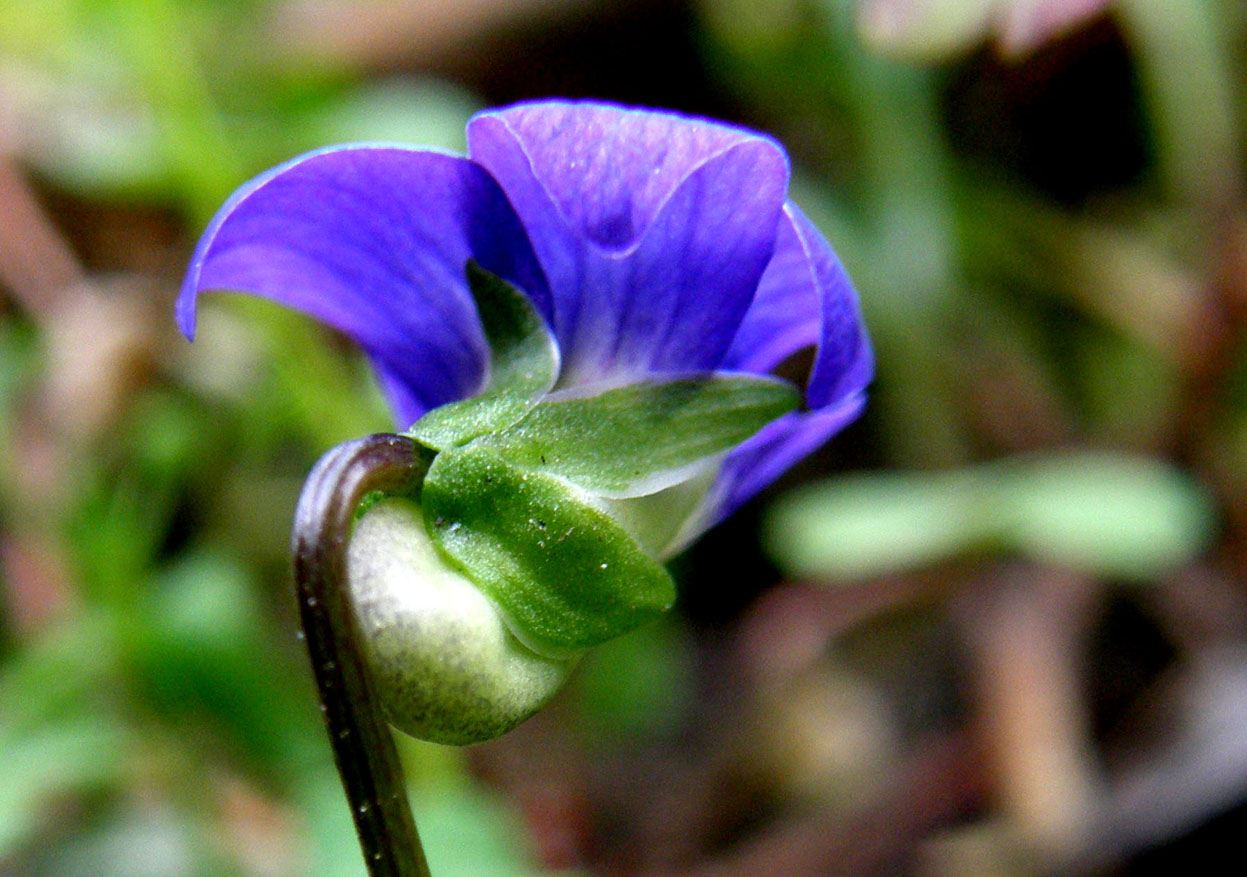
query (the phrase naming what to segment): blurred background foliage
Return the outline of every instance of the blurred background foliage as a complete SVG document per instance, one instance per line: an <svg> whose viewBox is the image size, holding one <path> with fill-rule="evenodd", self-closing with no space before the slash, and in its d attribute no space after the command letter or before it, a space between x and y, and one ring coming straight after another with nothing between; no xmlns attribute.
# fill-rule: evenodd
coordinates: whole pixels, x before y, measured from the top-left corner
<svg viewBox="0 0 1247 877"><path fill-rule="evenodd" d="M359 874L362 870L297 636L286 549L294 500L310 464L334 443L392 425L365 366L344 340L266 303L223 296L206 302L194 346L175 334L171 304L197 234L223 199L246 178L305 149L346 140L397 140L462 149L462 123L475 108L531 97L588 96L714 115L775 133L794 156L794 194L837 248L857 284L878 351L879 375L864 419L676 562L682 601L669 620L598 649L553 707L503 740L464 751L403 741L418 821L436 874L1136 873L1176 864L1241 832L1247 815L1247 227L1243 187L1247 8L1233 0L617 0L0 0L0 785L0 872L24 874Z"/></svg>

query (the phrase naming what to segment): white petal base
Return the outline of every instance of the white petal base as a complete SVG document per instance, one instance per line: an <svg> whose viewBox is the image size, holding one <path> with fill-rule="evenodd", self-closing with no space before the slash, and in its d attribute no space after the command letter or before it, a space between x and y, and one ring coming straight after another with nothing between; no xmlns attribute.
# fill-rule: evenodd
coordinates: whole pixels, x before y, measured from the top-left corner
<svg viewBox="0 0 1247 877"><path fill-rule="evenodd" d="M491 739L507 732L541 708L562 686L580 656L559 660L543 657L526 648L511 633L493 604L470 581L447 565L427 536L420 509L409 500L387 499L375 505L357 524L348 549L349 587L365 638L364 654L390 722L413 737L443 743L463 745Z"/></svg>

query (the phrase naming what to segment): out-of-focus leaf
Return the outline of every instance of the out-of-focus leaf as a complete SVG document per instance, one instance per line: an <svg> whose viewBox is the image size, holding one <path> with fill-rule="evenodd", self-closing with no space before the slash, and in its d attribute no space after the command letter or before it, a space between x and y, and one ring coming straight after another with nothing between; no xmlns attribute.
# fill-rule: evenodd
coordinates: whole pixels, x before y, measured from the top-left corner
<svg viewBox="0 0 1247 877"><path fill-rule="evenodd" d="M35 371L35 342L32 332L0 315L0 449L10 448L16 424L16 408L21 389L26 385ZM11 454L3 453L0 457L0 491L10 479L10 469L13 465Z"/></svg>
<svg viewBox="0 0 1247 877"><path fill-rule="evenodd" d="M1134 339L1113 331L1088 332L1080 339L1079 356L1081 390L1086 402L1089 429L1107 444L1146 447L1161 447L1175 429L1181 403L1182 375L1172 362Z"/></svg>
<svg viewBox="0 0 1247 877"><path fill-rule="evenodd" d="M543 872L533 864L527 852L529 845L524 831L515 814L501 799L467 783L430 789L414 797L413 806L419 817L419 832L432 873L495 875L499 877L533 877Z"/></svg>
<svg viewBox="0 0 1247 877"><path fill-rule="evenodd" d="M14 120L13 148L50 179L69 190L97 197L122 196L156 199L170 195L173 169L161 151L158 132L150 109L128 92L116 69L116 59L97 64L93 58L80 57L84 70L56 71L11 63L4 68L5 87L2 91Z"/></svg>
<svg viewBox="0 0 1247 877"><path fill-rule="evenodd" d="M313 448L326 448L360 435L393 427L383 399L359 354L353 354L349 359L326 343L327 333L307 316L255 296L223 296L229 301L221 303L240 316L246 327L238 341L250 348L243 352L249 357L258 355L263 365L262 379L249 385L246 393L236 400L248 418L247 429L257 431L247 439L262 439L268 443L285 443L295 434ZM264 411L264 417L256 417L253 412ZM195 345L211 343L207 337Z"/></svg>
<svg viewBox="0 0 1247 877"><path fill-rule="evenodd" d="M127 741L123 731L103 715L96 713L46 725L24 734L0 732L0 760L5 766L4 780L0 785L0 859L13 852L16 846L28 840L45 817L43 807L52 797L70 790L84 790L117 779L127 755Z"/></svg>
<svg viewBox="0 0 1247 877"><path fill-rule="evenodd" d="M325 101L323 106L309 115L303 125L310 148L329 143L372 141L418 144L463 153L466 147L465 124L470 115L481 107L479 102L464 90L445 82L411 77L396 77L386 80L362 84Z"/></svg>
<svg viewBox="0 0 1247 877"><path fill-rule="evenodd" d="M92 697L117 669L114 625L104 613L82 612L65 624L45 631L0 668L0 718L3 722L4 733L29 732L43 725L70 718L93 709L99 704Z"/></svg>
<svg viewBox="0 0 1247 877"><path fill-rule="evenodd" d="M299 871L311 877L359 877L364 873L359 844L346 800L343 795L341 781L334 768L328 746L324 744L320 761L303 767L295 777L296 784L290 797L301 817L302 827L301 838L304 848ZM418 826L423 839L425 831L422 820Z"/></svg>
<svg viewBox="0 0 1247 877"><path fill-rule="evenodd" d="M1231 4L1201 3L1164 4L1143 0L1117 0L1117 20L1132 49L1134 68L1150 111L1151 134L1161 175L1173 196L1190 203L1219 204L1241 188L1241 132L1234 129L1241 112L1232 74L1240 67L1233 35L1219 25Z"/></svg>
<svg viewBox="0 0 1247 877"><path fill-rule="evenodd" d="M967 477L963 471L944 474L916 473L893 473L847 476L800 488L774 505L765 523L764 540L788 575L848 580L927 565L966 552L989 541L993 533L990 496L976 478Z"/></svg>
<svg viewBox="0 0 1247 877"><path fill-rule="evenodd" d="M156 707L171 715L196 720L209 719L239 740L254 763L271 770L300 764L314 747L321 745L319 728L314 720L310 685L303 689L308 700L301 700L300 687L292 683L303 668L289 658L293 651L276 647L265 626L265 613L256 599L256 588L246 569L222 554L207 552L189 555L157 579L128 629L126 645L144 693Z"/></svg>
<svg viewBox="0 0 1247 877"><path fill-rule="evenodd" d="M174 485L152 482L131 467L111 472L94 461L83 461L81 472L75 473L81 480L79 506L66 524L74 550L74 560L81 571L83 589L88 596L116 608L130 607L139 593L135 585L144 579L168 527L175 497Z"/></svg>
<svg viewBox="0 0 1247 877"><path fill-rule="evenodd" d="M206 874L232 872L237 866L221 859L219 845L215 851L204 842L189 814L167 805L132 806L116 812L84 833L69 838L65 844L48 850L38 857L33 870L39 873L68 875L89 873L93 877L193 877Z"/></svg>
<svg viewBox="0 0 1247 877"><path fill-rule="evenodd" d="M1074 212L1000 186L974 183L967 191L976 209L964 212L966 241L978 270L998 275L1002 281L1043 291L1061 303L1150 347L1155 352L1179 363L1199 349L1204 299L1202 280L1170 250L1174 249L1135 215L1110 222L1092 214Z"/></svg>
<svg viewBox="0 0 1247 877"><path fill-rule="evenodd" d="M574 684L582 716L595 737L632 738L671 730L681 719L684 707L694 700L692 657L686 633L674 620L665 619L608 642L588 653L576 675Z"/></svg>
<svg viewBox="0 0 1247 877"><path fill-rule="evenodd" d="M1157 460L1100 453L1070 453L1026 460L997 468L1001 541L1015 550L1038 559L1089 572L1135 580L1147 580L1187 560L1205 546L1213 530L1213 517L1209 498L1190 477Z"/></svg>
<svg viewBox="0 0 1247 877"><path fill-rule="evenodd" d="M1150 580L1201 551L1210 537L1214 523L1209 499L1190 477L1156 460L1094 452L1072 452L1022 458L944 473L892 473L841 477L799 490L777 503L766 522L766 543L788 574L842 581L912 569L991 547L1095 574L1135 580Z"/></svg>

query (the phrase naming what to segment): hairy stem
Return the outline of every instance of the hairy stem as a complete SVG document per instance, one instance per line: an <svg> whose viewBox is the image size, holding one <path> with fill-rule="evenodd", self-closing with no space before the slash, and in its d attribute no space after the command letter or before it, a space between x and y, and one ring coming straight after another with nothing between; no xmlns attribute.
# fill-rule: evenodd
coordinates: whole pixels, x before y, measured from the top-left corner
<svg viewBox="0 0 1247 877"><path fill-rule="evenodd" d="M360 626L347 590L346 551L356 510L367 495L378 490L390 495L415 494L428 468L415 442L399 435L377 434L340 445L322 456L308 477L298 503L291 540L300 617L320 697L323 716L369 872L372 877L429 877L428 867L407 800L405 783L392 735L367 673L361 652Z"/></svg>

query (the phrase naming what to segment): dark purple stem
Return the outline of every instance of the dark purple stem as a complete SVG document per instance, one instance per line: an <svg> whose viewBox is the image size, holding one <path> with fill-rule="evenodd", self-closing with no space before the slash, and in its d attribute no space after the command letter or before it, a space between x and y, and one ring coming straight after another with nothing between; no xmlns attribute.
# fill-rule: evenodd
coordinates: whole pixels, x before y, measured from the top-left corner
<svg viewBox="0 0 1247 877"><path fill-rule="evenodd" d="M397 435L377 434L337 446L322 456L307 478L297 506L291 540L300 618L320 697L323 716L369 872L372 877L429 877L428 867L408 803L404 778L392 735L371 684L360 650L360 627L347 591L346 551L356 510L367 495L378 490L391 495L415 494L428 468L415 442Z"/></svg>

